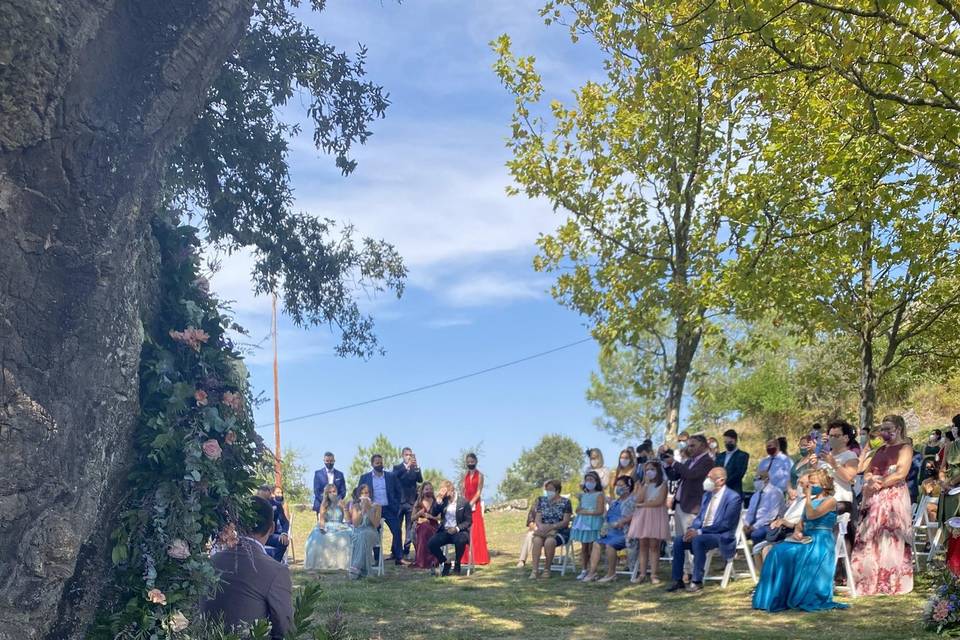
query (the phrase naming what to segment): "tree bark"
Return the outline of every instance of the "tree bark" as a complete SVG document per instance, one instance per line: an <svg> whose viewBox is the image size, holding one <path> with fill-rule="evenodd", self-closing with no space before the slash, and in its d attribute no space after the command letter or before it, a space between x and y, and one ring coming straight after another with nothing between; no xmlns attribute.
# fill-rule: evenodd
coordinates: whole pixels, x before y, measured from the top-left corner
<svg viewBox="0 0 960 640"><path fill-rule="evenodd" d="M109 576L109 531L120 499L132 432L138 413L138 369L144 322L149 323L156 294L157 255L149 226L157 180L168 153L193 120L205 92L249 21L252 0L0 0L0 640L82 637Z"/></svg>
<svg viewBox="0 0 960 640"><path fill-rule="evenodd" d="M867 213L860 229L864 235L861 250L861 294L863 298L863 306L860 329L861 353L860 397L859 426L861 430L873 426L876 408L878 377L874 361L873 342L875 338L876 325L874 313L874 284L872 250L873 246L872 221Z"/></svg>
<svg viewBox="0 0 960 640"><path fill-rule="evenodd" d="M669 386L666 401L665 413L666 417L666 441L671 442L675 440L679 429L679 419L686 379L689 375L702 335L702 322L693 326L681 319L677 323L677 332L674 353L674 362L669 374Z"/></svg>

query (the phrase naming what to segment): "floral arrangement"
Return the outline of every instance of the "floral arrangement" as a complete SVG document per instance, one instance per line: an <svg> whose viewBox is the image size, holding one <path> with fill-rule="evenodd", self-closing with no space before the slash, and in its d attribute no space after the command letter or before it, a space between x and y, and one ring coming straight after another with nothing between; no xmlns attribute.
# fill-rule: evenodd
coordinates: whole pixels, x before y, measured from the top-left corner
<svg viewBox="0 0 960 640"><path fill-rule="evenodd" d="M236 544L236 532L254 488L256 467L261 461L250 413L251 398L241 357L226 334L231 322L223 315L200 274L199 245L194 228L159 221L153 228L161 249L160 309L156 326L146 327L139 372L141 416L134 437L135 456L127 483L130 492L120 511L119 525L112 534L112 557L117 573L116 584L103 609L114 613L102 616L90 634L94 638L134 637L163 639L178 637L191 628L200 598L216 586L217 577L209 561L209 544Z"/></svg>
<svg viewBox="0 0 960 640"><path fill-rule="evenodd" d="M940 562L932 565L928 573L933 582L932 592L923 609L923 626L927 630L951 637L960 637L960 580Z"/></svg>

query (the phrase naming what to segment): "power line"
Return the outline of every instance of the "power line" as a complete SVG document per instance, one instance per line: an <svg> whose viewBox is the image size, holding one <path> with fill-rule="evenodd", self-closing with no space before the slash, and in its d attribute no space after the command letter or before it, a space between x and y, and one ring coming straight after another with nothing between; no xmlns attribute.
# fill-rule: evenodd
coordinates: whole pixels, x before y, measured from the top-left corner
<svg viewBox="0 0 960 640"><path fill-rule="evenodd" d="M422 386L375 398L334 408L281 420L281 424L307 419L368 405L427 390L471 378L549 355L587 342L591 342L593 338L587 338L511 361L473 372ZM256 426L260 428L269 426L273 423L265 423Z"/></svg>

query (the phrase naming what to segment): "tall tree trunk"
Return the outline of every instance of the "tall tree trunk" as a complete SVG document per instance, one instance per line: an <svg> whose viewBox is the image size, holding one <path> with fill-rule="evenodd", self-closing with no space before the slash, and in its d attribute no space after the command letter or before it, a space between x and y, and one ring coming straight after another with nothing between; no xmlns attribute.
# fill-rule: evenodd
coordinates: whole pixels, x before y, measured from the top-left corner
<svg viewBox="0 0 960 640"><path fill-rule="evenodd" d="M138 412L138 365L144 325L156 295L157 256L149 225L157 179L167 154L193 120L204 93L249 22L252 0L0 0L0 425L0 640L81 637L111 572L109 562L109 531L121 496L132 431Z"/></svg>
<svg viewBox="0 0 960 640"><path fill-rule="evenodd" d="M666 432L665 437L667 442L674 441L679 430L679 420L681 407L686 380L692 367L692 362L698 348L702 334L701 324L693 325L682 319L677 321L677 332L674 348L674 361L669 373L669 384L665 407L666 423Z"/></svg>
<svg viewBox="0 0 960 640"><path fill-rule="evenodd" d="M861 252L861 293L862 299L861 324L859 329L861 344L860 352L861 358L859 428L872 428L876 409L878 379L874 359L873 343L875 338L874 295L874 284L872 250L873 243L872 230L872 220L867 216L861 225L861 230L864 235Z"/></svg>

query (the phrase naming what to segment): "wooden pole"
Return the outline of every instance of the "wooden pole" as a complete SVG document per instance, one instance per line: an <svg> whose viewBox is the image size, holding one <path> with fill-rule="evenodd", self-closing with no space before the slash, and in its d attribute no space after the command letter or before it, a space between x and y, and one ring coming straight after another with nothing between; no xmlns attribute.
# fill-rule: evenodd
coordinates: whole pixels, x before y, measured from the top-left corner
<svg viewBox="0 0 960 640"><path fill-rule="evenodd" d="M282 487L281 452L280 429L279 379L278 370L278 336L277 303L276 294L273 294L272 307L272 331L274 356L273 361L274 405L275 439L275 447L274 451L275 465L275 484Z"/></svg>

